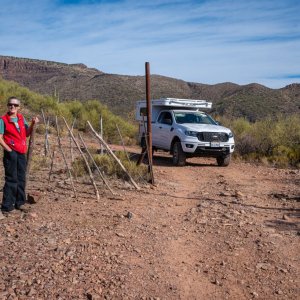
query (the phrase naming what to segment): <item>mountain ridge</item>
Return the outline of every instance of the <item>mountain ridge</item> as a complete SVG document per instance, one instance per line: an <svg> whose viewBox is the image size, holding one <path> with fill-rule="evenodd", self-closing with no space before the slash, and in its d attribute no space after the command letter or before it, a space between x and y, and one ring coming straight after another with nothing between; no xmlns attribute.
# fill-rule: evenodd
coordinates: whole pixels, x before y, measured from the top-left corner
<svg viewBox="0 0 300 300"><path fill-rule="evenodd" d="M71 100L77 100L84 101L92 99L96 99L107 105L115 113L127 117L134 109L135 101L145 98L145 77L113 74L103 72L94 68L90 68L81 63L70 64L58 62L34 59L20 58L0 55L0 76L6 80L12 80L36 92L49 95L59 95L60 101ZM151 99L169 97L195 99L206 99L213 102L213 113L233 117L245 117L252 121L257 120L280 113L285 115L300 112L300 83L293 83L279 89L272 89L257 83L252 83L245 85L240 85L230 82L219 83L212 85L186 81L161 75L151 75Z"/></svg>

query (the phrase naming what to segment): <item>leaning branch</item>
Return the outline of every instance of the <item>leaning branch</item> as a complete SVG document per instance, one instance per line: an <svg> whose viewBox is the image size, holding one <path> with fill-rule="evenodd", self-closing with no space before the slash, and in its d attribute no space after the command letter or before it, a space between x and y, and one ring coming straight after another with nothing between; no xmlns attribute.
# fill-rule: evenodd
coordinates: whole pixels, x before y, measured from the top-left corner
<svg viewBox="0 0 300 300"><path fill-rule="evenodd" d="M78 134L81 141L87 153L97 170L104 183L108 188L113 195L115 195L115 194L104 177L104 176L96 163L93 157L89 151L81 135L79 134Z"/></svg>
<svg viewBox="0 0 300 300"><path fill-rule="evenodd" d="M109 147L108 145L103 139L94 129L88 120L87 123L92 131L95 135L96 137L103 145L110 154L116 161L120 166L121 168L127 175L134 187L138 190L140 189L138 185L137 185L133 179L127 171L121 162L116 156L113 152Z"/></svg>
<svg viewBox="0 0 300 300"><path fill-rule="evenodd" d="M57 132L58 146L60 150L63 157L64 162L66 166L71 183L73 191L74 191L75 198L77 198L77 195L74 184L73 179L70 168L69 167L61 144L61 140L59 130L57 116L56 117L56 128ZM53 154L54 156L54 153Z"/></svg>
<svg viewBox="0 0 300 300"><path fill-rule="evenodd" d="M87 168L89 173L90 179L93 185L95 192L97 200L101 199L100 198L99 194L94 178L88 162L85 156L80 147L80 146L74 136L69 126L64 117L63 118L63 119L72 138L76 146L85 162Z"/></svg>

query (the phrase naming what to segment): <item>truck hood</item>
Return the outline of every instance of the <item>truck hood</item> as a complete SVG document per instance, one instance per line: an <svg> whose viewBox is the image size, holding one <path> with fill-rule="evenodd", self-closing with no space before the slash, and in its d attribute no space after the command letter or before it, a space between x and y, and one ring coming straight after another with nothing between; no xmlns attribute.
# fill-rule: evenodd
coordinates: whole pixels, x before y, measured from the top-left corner
<svg viewBox="0 0 300 300"><path fill-rule="evenodd" d="M189 124L188 126L180 125L181 129L184 131L188 130L189 131L206 132L223 132L230 133L231 131L231 130L225 127L219 125L203 124Z"/></svg>

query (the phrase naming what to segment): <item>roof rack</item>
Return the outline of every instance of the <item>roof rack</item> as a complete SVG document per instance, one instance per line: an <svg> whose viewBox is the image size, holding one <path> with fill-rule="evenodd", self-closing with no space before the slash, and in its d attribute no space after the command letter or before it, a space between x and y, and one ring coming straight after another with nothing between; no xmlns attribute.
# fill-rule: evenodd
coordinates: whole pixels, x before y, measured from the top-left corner
<svg viewBox="0 0 300 300"><path fill-rule="evenodd" d="M188 99L170 98L162 98L158 99L154 99L150 102L152 102L152 106L169 106L185 108L205 108L210 109L212 106L212 102L208 102L207 100L198 100ZM143 101L137 101L141 103L139 104L144 104L145 100L141 100Z"/></svg>

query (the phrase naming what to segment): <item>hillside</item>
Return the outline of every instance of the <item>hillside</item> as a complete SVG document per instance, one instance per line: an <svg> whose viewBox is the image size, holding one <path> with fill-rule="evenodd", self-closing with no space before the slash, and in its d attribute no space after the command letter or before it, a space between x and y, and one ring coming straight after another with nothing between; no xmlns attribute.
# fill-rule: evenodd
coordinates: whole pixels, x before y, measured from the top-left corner
<svg viewBox="0 0 300 300"><path fill-rule="evenodd" d="M15 81L31 90L48 95L58 95L60 100L76 100L85 101L91 99L96 99L107 105L112 111L125 117L134 110L135 101L145 98L145 81L144 76L130 76L104 73L96 69L90 68L82 64L70 64L4 56L0 56L0 75L3 79ZM214 103L213 112L217 114L234 117L244 116L252 121L261 119L269 115L280 113L285 114L300 112L300 84L293 84L280 89L271 89L258 84L240 85L232 83L224 83L213 85L194 83L158 75L151 75L151 98L168 97L173 97L199 99L209 99Z"/></svg>

